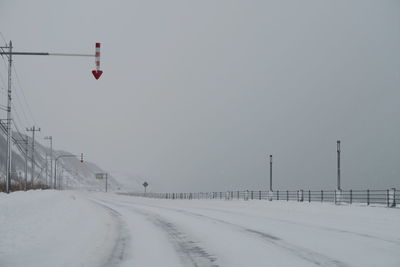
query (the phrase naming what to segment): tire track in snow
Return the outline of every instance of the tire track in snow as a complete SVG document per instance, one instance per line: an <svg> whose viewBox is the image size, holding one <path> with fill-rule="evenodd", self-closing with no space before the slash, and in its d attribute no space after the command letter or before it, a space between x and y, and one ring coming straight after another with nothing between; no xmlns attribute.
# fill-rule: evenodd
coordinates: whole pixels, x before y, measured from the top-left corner
<svg viewBox="0 0 400 267"><path fill-rule="evenodd" d="M174 245L175 249L180 257L185 266L202 267L219 267L216 263L217 258L210 254L195 241L186 234L178 230L178 228L172 223L166 220L160 216L156 214L148 213L138 209L130 208L134 212L138 213L146 217L153 223L158 227L168 234L170 242Z"/></svg>
<svg viewBox="0 0 400 267"><path fill-rule="evenodd" d="M180 209L176 209L159 206L155 205L143 204L139 204L139 205L162 209L176 212L190 216L200 218L202 218L223 224L228 225L239 230L239 231L255 235L267 242L287 251L293 255L297 257L307 261L314 265L326 267L347 267L347 264L338 260L333 259L327 256L322 254L303 247L292 244L285 241L280 238L270 234L253 229L247 228L238 224L236 224L220 219L208 216L201 214Z"/></svg>
<svg viewBox="0 0 400 267"><path fill-rule="evenodd" d="M331 232L338 233L349 234L362 237L386 242L400 246L400 240L396 239L395 240L391 239L384 238L377 236L369 234L351 231L339 229L331 227L315 225L306 223L289 221L290 220L279 219L271 217L265 216L264 218L272 221L281 222L292 225L298 225L309 228L314 229L318 229ZM241 215L240 213L236 212L219 209L213 208L202 208L196 207L196 209L223 213L235 215ZM255 217L251 215L250 215L246 215L248 216Z"/></svg>
<svg viewBox="0 0 400 267"><path fill-rule="evenodd" d="M219 267L216 263L217 258L210 254L195 241L186 234L178 230L178 229L175 225L156 214L145 212L142 210L134 208L130 205L123 204L112 201L103 201L92 200L107 209L112 213L119 217L121 216L120 213L106 205L109 204L114 205L128 210L141 215L145 217L155 225L161 229L170 237L169 240L171 242L184 265L184 266L203 267ZM120 254L112 252L112 256L108 262L112 262L115 261L115 255ZM120 263L123 259L123 257L117 257ZM106 265L103 266L116 266L118 265ZM116 251L120 251L118 248Z"/></svg>
<svg viewBox="0 0 400 267"><path fill-rule="evenodd" d="M117 237L115 243L109 256L105 263L100 267L117 267L123 262L125 253L128 243L129 239L129 235L125 225L121 218L121 214L117 211L106 205L94 199L90 199L93 203L100 206L108 211L111 215L115 221L117 226Z"/></svg>

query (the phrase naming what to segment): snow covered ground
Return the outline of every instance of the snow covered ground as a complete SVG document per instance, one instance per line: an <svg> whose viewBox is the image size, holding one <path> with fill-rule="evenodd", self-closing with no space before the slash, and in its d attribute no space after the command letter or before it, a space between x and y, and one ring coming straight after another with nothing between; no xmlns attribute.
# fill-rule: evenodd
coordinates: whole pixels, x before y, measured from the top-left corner
<svg viewBox="0 0 400 267"><path fill-rule="evenodd" d="M400 209L391 209L380 207L338 206L328 203L304 203L276 201L167 200L151 199L111 194L97 193L41 191L0 194L0 266L138 266L142 267L149 266L177 267L182 266L369 266L400 266Z"/></svg>

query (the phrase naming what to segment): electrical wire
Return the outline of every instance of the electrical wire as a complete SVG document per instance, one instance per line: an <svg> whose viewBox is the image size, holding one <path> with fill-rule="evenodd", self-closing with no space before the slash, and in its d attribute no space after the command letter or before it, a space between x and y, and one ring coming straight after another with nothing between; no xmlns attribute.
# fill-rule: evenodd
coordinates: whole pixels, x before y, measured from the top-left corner
<svg viewBox="0 0 400 267"><path fill-rule="evenodd" d="M5 43L6 45L7 42L2 32L0 30L0 35Z"/></svg>
<svg viewBox="0 0 400 267"><path fill-rule="evenodd" d="M16 93L13 95L15 95L15 99L17 99L17 101L21 108L20 109L22 112L22 114L25 120L25 125L31 125L30 121L27 116L25 112L22 104L17 92L18 92L18 90L15 90ZM14 110L16 111L17 110L14 106Z"/></svg>
<svg viewBox="0 0 400 267"><path fill-rule="evenodd" d="M21 84L18 73L14 65L13 64L13 68L18 86L20 92L22 93L23 99L25 103L28 110L28 114L30 115L32 120L34 124L34 125L38 125L29 104L27 100L22 86L21 85Z"/></svg>
<svg viewBox="0 0 400 267"><path fill-rule="evenodd" d="M13 64L13 71L15 75L17 83L12 85L15 85L12 87L16 88L15 93L18 102L26 123L28 124L26 125L31 125L32 123L31 124L32 121L34 125L37 125L35 117L25 95L17 70L15 66L15 64ZM3 77L0 72L0 78L5 88L6 86L5 80ZM6 60L2 54L3 62L6 70L8 68ZM21 95L22 94L23 101L25 102L25 105L22 105L22 100L21 102L19 95L19 91ZM0 31L0 34L2 38L5 42L6 44L6 40L3 34ZM28 119L27 113L29 114L31 119ZM24 106L27 110L25 113ZM2 92L3 93L6 91Z"/></svg>

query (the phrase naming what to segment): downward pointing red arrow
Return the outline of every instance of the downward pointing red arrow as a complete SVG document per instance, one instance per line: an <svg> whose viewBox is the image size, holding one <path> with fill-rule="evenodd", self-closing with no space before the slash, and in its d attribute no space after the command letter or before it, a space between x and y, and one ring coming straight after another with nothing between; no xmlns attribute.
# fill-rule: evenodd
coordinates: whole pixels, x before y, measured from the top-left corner
<svg viewBox="0 0 400 267"><path fill-rule="evenodd" d="M93 70L92 73L94 76L96 80L98 80L102 74L104 72L100 70L100 43L96 43L95 46L95 56L96 70Z"/></svg>
<svg viewBox="0 0 400 267"><path fill-rule="evenodd" d="M92 73L96 80L98 80L102 74L104 72L100 70L93 70Z"/></svg>

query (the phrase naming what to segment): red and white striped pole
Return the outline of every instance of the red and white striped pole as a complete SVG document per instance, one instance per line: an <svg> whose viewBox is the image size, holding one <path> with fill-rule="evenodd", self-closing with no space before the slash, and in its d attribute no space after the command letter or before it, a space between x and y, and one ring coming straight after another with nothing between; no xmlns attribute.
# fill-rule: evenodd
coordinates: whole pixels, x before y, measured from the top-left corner
<svg viewBox="0 0 400 267"><path fill-rule="evenodd" d="M100 70L100 43L96 43L95 50L95 60L96 70L93 70L92 73L97 81L98 78L99 79L103 72L104 71Z"/></svg>

